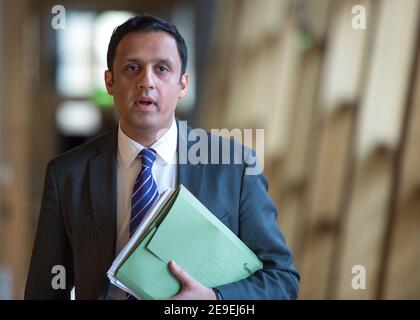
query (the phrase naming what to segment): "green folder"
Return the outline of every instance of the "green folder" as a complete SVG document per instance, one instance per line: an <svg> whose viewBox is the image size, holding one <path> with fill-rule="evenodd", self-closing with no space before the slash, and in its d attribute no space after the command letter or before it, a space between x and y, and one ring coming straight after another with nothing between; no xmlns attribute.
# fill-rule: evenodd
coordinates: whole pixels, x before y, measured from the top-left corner
<svg viewBox="0 0 420 320"><path fill-rule="evenodd" d="M252 251L196 198L188 190L185 186L181 185L176 189L164 194L164 198L149 210L148 216L153 215L149 220L147 226L141 225L131 240L121 252L108 273L111 282L128 292L141 299L166 299L178 293L181 288L180 282L174 277L169 268L168 264L172 259L182 268L203 285L210 288L245 279L263 267L262 263Z"/></svg>

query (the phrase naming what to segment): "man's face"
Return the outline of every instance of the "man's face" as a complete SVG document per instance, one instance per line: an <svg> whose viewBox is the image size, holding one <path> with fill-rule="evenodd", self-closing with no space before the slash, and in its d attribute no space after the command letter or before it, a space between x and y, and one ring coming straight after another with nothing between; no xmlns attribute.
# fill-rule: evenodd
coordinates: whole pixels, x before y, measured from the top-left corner
<svg viewBox="0 0 420 320"><path fill-rule="evenodd" d="M108 93L114 96L114 101L119 112L122 129L131 137L136 137L142 134L158 134L171 126L178 100L186 94L188 83L188 75L184 74L180 82L181 63L175 39L167 33L162 31L156 32L137 32L129 33L122 38L116 49L113 65L113 72L105 71L105 80Z"/></svg>

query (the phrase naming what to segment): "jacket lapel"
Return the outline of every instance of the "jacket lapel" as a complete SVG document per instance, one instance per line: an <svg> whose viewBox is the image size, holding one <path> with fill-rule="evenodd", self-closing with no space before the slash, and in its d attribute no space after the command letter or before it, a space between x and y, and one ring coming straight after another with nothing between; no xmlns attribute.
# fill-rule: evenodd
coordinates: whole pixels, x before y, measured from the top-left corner
<svg viewBox="0 0 420 320"><path fill-rule="evenodd" d="M101 248L102 258L101 267L106 270L98 270L98 272L106 272L113 260L115 255L116 223L116 174L117 152L117 130L115 129L103 136L103 139L99 140L97 146L99 153L89 160L89 186L91 197L91 204L95 222L95 227L98 235Z"/></svg>

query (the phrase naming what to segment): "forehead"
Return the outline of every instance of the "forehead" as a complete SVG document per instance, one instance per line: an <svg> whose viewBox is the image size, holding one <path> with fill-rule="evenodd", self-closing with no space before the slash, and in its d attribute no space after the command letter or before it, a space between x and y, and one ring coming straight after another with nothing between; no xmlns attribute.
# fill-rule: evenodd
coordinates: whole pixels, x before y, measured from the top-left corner
<svg viewBox="0 0 420 320"><path fill-rule="evenodd" d="M158 58L172 60L177 63L180 63L180 59L175 39L169 34L163 31L153 31L149 32L132 32L125 35L120 41L117 46L115 54L115 59L117 60L134 59L149 60Z"/></svg>

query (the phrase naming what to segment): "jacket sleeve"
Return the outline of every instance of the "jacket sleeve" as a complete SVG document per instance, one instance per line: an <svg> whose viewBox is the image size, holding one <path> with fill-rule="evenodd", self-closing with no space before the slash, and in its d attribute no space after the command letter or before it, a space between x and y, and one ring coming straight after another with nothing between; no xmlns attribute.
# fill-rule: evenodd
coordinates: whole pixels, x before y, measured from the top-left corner
<svg viewBox="0 0 420 320"><path fill-rule="evenodd" d="M37 230L35 238L30 266L25 289L25 299L70 299L70 293L74 284L73 273L72 252L62 213L60 209L59 193L54 174L54 169L53 162L50 162L46 171L42 201ZM63 281L63 269L65 272L65 284Z"/></svg>
<svg viewBox="0 0 420 320"><path fill-rule="evenodd" d="M239 216L239 237L258 257L263 263L263 269L258 271L251 276L243 280L217 287L221 294L222 298L228 300L233 299L237 300L246 299L296 299L298 295L299 282L300 278L297 270L293 264L292 259L292 254L286 245L284 237L277 223L277 210L268 193L268 185L266 177L262 173L254 175L247 174L247 170L244 170L241 188Z"/></svg>

